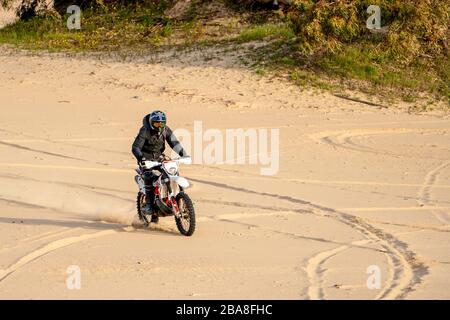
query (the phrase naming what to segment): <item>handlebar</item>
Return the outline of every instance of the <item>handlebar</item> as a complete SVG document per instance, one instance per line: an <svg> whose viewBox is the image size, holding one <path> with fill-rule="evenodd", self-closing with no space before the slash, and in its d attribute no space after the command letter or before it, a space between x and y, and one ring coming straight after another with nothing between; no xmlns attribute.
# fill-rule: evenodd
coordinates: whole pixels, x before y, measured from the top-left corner
<svg viewBox="0 0 450 320"><path fill-rule="evenodd" d="M164 162L172 161L176 161L178 163L190 165L188 164L192 164L192 160L191 157L180 157L180 158L168 160L163 160L162 162L154 161L144 161L144 166L142 166L141 162L139 165L148 169L156 168L161 166Z"/></svg>

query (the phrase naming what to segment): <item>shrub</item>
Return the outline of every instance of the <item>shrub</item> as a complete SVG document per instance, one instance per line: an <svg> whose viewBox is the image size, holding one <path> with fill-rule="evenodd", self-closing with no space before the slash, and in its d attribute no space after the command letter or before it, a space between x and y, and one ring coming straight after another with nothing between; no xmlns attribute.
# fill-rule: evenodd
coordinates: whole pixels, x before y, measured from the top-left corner
<svg viewBox="0 0 450 320"><path fill-rule="evenodd" d="M411 61L412 58L421 55L448 55L449 51L448 46L450 7L449 0L417 0L413 1L399 0L365 0L345 1L339 0L335 1L313 0L293 0L292 5L287 15L288 20L298 37L300 51L305 54L321 52L334 52L344 45L357 41L369 41L379 44L379 49L388 54ZM380 6L381 11L382 25L386 31L385 36L378 36L371 33L365 26L369 15L366 11L371 4Z"/></svg>

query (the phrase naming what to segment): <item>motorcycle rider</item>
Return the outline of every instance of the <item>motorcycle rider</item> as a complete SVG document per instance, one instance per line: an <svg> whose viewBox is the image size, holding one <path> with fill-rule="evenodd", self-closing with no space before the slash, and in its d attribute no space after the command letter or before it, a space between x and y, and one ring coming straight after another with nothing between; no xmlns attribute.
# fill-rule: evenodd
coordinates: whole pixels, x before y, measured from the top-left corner
<svg viewBox="0 0 450 320"><path fill-rule="evenodd" d="M166 125L167 121L167 118L164 112L157 110L143 117L143 125L140 129L138 134L133 143L132 148L132 152L141 166L145 160L156 161L162 161L165 157L164 153L165 147L165 142L167 142L172 149L182 157L188 156L187 154L177 139L173 134L171 129ZM158 217L155 215L153 210L154 196L153 184L158 176L152 172L154 170L144 170L143 176L145 185L146 201L147 204L145 210L147 213L152 215L151 222L158 222Z"/></svg>

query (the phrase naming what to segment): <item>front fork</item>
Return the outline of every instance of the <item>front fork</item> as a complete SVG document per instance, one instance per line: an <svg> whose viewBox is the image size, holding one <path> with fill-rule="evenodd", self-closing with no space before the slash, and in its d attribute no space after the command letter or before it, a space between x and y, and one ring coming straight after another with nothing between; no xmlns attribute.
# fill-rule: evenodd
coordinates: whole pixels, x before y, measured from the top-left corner
<svg viewBox="0 0 450 320"><path fill-rule="evenodd" d="M176 200L176 198L172 188L171 185L170 181L166 183L168 194L168 198L171 200L167 201L171 204L172 210L176 218L179 219L181 216L178 204Z"/></svg>
<svg viewBox="0 0 450 320"><path fill-rule="evenodd" d="M171 198L172 209L176 218L179 219L181 216L179 208L175 197L173 195Z"/></svg>

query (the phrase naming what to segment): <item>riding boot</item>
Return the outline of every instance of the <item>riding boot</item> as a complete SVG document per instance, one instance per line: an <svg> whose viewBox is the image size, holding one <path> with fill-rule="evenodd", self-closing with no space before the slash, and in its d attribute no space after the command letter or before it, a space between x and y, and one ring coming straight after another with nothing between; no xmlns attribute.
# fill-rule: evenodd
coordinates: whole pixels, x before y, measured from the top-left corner
<svg viewBox="0 0 450 320"><path fill-rule="evenodd" d="M147 214L153 214L153 210L154 194L153 190L150 188L146 188L146 205L145 210Z"/></svg>

